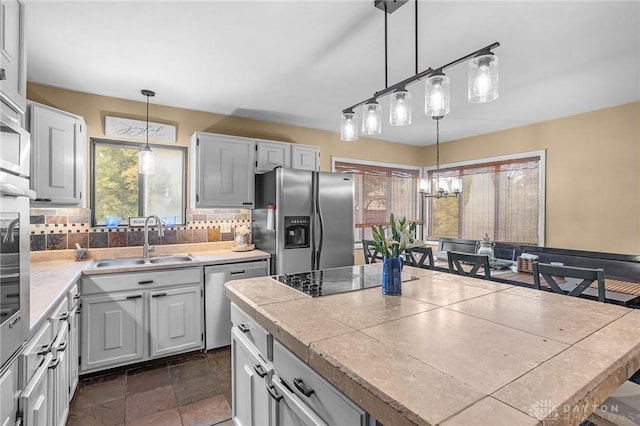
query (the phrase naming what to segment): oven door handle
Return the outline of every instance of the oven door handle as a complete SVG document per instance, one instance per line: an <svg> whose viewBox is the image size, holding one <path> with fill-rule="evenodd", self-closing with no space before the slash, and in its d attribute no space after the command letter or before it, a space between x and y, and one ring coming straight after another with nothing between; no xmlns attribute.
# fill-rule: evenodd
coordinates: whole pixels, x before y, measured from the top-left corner
<svg viewBox="0 0 640 426"><path fill-rule="evenodd" d="M36 193L35 191L5 182L0 182L0 193L2 196L21 197L27 197L33 200L36 198Z"/></svg>

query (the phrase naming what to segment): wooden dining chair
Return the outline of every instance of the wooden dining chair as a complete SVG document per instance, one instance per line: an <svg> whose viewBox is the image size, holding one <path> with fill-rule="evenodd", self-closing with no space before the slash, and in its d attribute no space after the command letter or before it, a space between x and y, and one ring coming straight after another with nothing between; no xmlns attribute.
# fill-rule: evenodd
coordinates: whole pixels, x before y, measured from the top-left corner
<svg viewBox="0 0 640 426"><path fill-rule="evenodd" d="M383 259L382 255L375 247L372 240L362 239L362 246L364 258L366 264L375 263L379 260Z"/></svg>
<svg viewBox="0 0 640 426"><path fill-rule="evenodd" d="M481 255L451 251L447 252L449 272L465 276L483 278L488 280L491 279L490 270L489 259L487 255ZM471 266L469 270L463 268L463 263ZM484 270L484 276L478 273L481 268Z"/></svg>
<svg viewBox="0 0 640 426"><path fill-rule="evenodd" d="M540 274L543 277L547 284L554 292L571 296L579 296L587 290L594 281L597 281L598 292L598 301L605 302L605 292L604 273L603 269L593 269L578 267L554 265L543 263L535 262L533 268L534 288L539 290L541 285ZM578 285L570 289L564 289L556 282L557 277L565 277L583 279Z"/></svg>
<svg viewBox="0 0 640 426"><path fill-rule="evenodd" d="M420 268L429 269L433 268L434 264L433 253L431 247L413 247L405 249L405 263L406 265ZM428 261L428 264L425 264L425 261Z"/></svg>

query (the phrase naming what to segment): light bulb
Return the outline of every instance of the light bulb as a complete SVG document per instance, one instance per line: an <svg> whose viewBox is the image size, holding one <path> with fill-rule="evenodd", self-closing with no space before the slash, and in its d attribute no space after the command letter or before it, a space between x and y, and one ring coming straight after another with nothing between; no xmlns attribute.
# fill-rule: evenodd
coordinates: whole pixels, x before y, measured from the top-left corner
<svg viewBox="0 0 640 426"><path fill-rule="evenodd" d="M474 58L469 62L468 77L468 101L474 103L485 103L495 100L498 96L498 58L492 53L481 55Z"/></svg>
<svg viewBox="0 0 640 426"><path fill-rule="evenodd" d="M443 116L449 113L450 109L449 84L449 78L445 75L441 73L435 73L427 79L425 86L425 114L432 117Z"/></svg>
<svg viewBox="0 0 640 426"><path fill-rule="evenodd" d="M352 111L347 111L342 114L341 125L341 141L354 141L358 139L357 118L356 114Z"/></svg>
<svg viewBox="0 0 640 426"><path fill-rule="evenodd" d="M397 90L391 95L390 102L390 124L394 126L403 126L411 124L412 107L411 106L411 94L403 88Z"/></svg>
<svg viewBox="0 0 640 426"><path fill-rule="evenodd" d="M152 152L148 146L139 151L139 174L151 175L155 174L156 157L154 152Z"/></svg>
<svg viewBox="0 0 640 426"><path fill-rule="evenodd" d="M375 135L381 133L381 106L374 99L365 104L363 111L362 133L366 135Z"/></svg>

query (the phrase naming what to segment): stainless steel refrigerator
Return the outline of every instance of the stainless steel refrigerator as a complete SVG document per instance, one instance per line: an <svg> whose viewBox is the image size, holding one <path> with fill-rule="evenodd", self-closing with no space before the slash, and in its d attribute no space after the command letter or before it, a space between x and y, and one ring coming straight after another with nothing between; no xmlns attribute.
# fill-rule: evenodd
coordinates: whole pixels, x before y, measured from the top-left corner
<svg viewBox="0 0 640 426"><path fill-rule="evenodd" d="M345 174L278 168L267 173L256 175L255 190L255 208L252 215L252 239L257 248L271 254L271 274L277 275L353 265L354 261L353 176Z"/></svg>

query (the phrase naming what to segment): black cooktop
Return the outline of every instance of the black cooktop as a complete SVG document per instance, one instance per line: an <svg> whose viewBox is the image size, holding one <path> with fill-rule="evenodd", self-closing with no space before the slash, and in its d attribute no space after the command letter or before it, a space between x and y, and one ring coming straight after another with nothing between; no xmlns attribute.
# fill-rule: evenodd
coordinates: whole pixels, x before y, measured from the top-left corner
<svg viewBox="0 0 640 426"><path fill-rule="evenodd" d="M316 297L374 287L381 286L382 278L382 264L371 264L369 265L363 265L322 270L298 273L292 273L275 276L278 281L312 297ZM402 273L402 282L414 280L419 278L408 274Z"/></svg>

